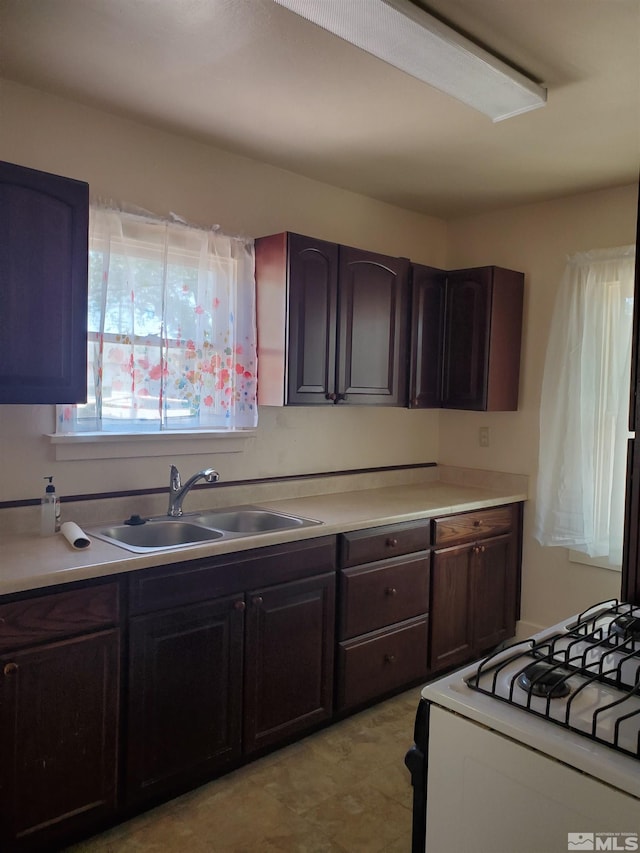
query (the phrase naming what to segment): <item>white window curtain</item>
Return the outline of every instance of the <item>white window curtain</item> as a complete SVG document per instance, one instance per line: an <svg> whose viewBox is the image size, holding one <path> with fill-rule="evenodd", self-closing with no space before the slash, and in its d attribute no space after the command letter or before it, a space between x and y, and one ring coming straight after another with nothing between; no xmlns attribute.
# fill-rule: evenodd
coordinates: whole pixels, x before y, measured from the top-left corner
<svg viewBox="0 0 640 853"><path fill-rule="evenodd" d="M542 545L563 546L597 558L606 558L611 566L621 565L624 508L634 276L635 247L629 247L580 253L569 258L556 302L545 363L540 414L540 445L535 530L535 536Z"/></svg>
<svg viewBox="0 0 640 853"><path fill-rule="evenodd" d="M88 404L58 407L57 432L117 432L195 429L232 430L257 426L255 290L253 241L230 237L218 232L190 227L178 222L166 222L95 206L90 210L88 348Z"/></svg>

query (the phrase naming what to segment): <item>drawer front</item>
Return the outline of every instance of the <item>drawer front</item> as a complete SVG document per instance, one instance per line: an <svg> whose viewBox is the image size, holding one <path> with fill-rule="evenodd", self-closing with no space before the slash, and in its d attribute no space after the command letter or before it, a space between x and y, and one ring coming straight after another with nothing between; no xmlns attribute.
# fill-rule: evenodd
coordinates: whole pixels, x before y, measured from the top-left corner
<svg viewBox="0 0 640 853"><path fill-rule="evenodd" d="M354 707L391 691L425 678L427 670L428 617L424 616L383 631L376 632L360 639L339 643L339 668L338 709Z"/></svg>
<svg viewBox="0 0 640 853"><path fill-rule="evenodd" d="M345 640L428 612L429 578L429 554L423 552L420 556L383 561L375 564L343 570L340 576L341 608L339 639Z"/></svg>
<svg viewBox="0 0 640 853"><path fill-rule="evenodd" d="M489 508L482 510L439 518L434 520L434 546L440 547L474 541L480 538L485 538L510 532L514 526L514 515L517 504Z"/></svg>
<svg viewBox="0 0 640 853"><path fill-rule="evenodd" d="M18 600L0 605L0 652L27 647L67 636L71 636L112 625L118 622L119 610L118 582L105 584Z"/></svg>
<svg viewBox="0 0 640 853"><path fill-rule="evenodd" d="M430 521L426 519L421 521L389 525L341 534L339 538L340 566L344 568L356 565L380 560L428 549L430 544Z"/></svg>
<svg viewBox="0 0 640 853"><path fill-rule="evenodd" d="M259 548L213 558L173 564L131 574L129 584L131 614L135 615L213 599L255 588L296 580L336 570L336 544L333 535L299 542Z"/></svg>

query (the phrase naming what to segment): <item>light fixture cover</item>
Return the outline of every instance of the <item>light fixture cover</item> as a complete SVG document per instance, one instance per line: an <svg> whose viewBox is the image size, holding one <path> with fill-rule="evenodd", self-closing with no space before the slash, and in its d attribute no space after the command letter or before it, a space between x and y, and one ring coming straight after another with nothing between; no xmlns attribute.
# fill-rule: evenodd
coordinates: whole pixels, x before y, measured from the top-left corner
<svg viewBox="0 0 640 853"><path fill-rule="evenodd" d="M495 122L541 107L546 103L546 89L407 0L274 0L280 5L416 78L446 93L490 117Z"/></svg>

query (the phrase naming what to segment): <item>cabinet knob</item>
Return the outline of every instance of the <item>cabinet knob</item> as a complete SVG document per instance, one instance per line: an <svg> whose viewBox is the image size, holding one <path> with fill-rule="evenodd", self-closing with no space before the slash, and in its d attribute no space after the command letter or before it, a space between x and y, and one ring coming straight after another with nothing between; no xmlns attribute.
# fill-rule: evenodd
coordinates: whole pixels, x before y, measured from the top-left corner
<svg viewBox="0 0 640 853"><path fill-rule="evenodd" d="M396 660L396 656L393 654L385 654L384 658L384 662L389 664L393 664Z"/></svg>
<svg viewBox="0 0 640 853"><path fill-rule="evenodd" d="M5 664L3 672L5 676L12 676L16 674L19 668L18 664L14 662Z"/></svg>
<svg viewBox="0 0 640 853"><path fill-rule="evenodd" d="M336 399L336 394L334 393L326 393L325 395L325 399L335 401Z"/></svg>
<svg viewBox="0 0 640 853"><path fill-rule="evenodd" d="M398 542L397 538L391 537L389 537L386 541L387 546L390 547L396 547L398 543Z"/></svg>
<svg viewBox="0 0 640 853"><path fill-rule="evenodd" d="M414 397L412 400L412 406L417 407L419 402L417 397Z"/></svg>
<svg viewBox="0 0 640 853"><path fill-rule="evenodd" d="M475 528L482 526L482 521L480 520L474 520L473 525Z"/></svg>
<svg viewBox="0 0 640 853"><path fill-rule="evenodd" d="M480 550L483 554L485 551L486 550L484 545L480 546Z"/></svg>
<svg viewBox="0 0 640 853"><path fill-rule="evenodd" d="M254 596L252 599L252 604L255 606L259 606L263 604L263 598L260 596Z"/></svg>
<svg viewBox="0 0 640 853"><path fill-rule="evenodd" d="M344 401L347 399L347 395L343 393L339 393L335 395L335 397L336 401L341 402L339 401Z"/></svg>
<svg viewBox="0 0 640 853"><path fill-rule="evenodd" d="M385 594L388 596L395 596L397 593L397 589L392 587L389 587L385 589Z"/></svg>
<svg viewBox="0 0 640 853"><path fill-rule="evenodd" d="M233 606L235 610L242 611L246 610L246 605L244 600L240 599L242 600L239 600L235 601Z"/></svg>

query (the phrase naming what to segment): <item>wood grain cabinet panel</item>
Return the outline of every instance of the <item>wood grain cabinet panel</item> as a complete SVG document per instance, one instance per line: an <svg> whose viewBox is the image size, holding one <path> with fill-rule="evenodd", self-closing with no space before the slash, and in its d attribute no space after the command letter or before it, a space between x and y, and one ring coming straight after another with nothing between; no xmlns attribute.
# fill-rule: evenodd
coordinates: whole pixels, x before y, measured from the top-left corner
<svg viewBox="0 0 640 853"><path fill-rule="evenodd" d="M412 263L411 306L411 329L409 395L409 407L414 408L437 408L442 406L442 378L444 315L447 272L438 269Z"/></svg>
<svg viewBox="0 0 640 853"><path fill-rule="evenodd" d="M409 291L409 261L286 232L257 239L255 245L260 378L258 390L259 402L264 405L366 404L375 405L405 405L408 307Z"/></svg>
<svg viewBox="0 0 640 853"><path fill-rule="evenodd" d="M514 635L519 608L522 508L519 503L507 506L434 520L434 541L436 546L432 553L431 578L431 610L430 669L436 671L456 666L481 655Z"/></svg>
<svg viewBox="0 0 640 853"><path fill-rule="evenodd" d="M60 404L86 402L87 380L87 310L89 189L86 183L0 161L0 355L0 403ZM37 329L38 344L34 347L32 329Z"/></svg>
<svg viewBox="0 0 640 853"><path fill-rule="evenodd" d="M337 692L339 708L353 708L424 678L427 670L428 616L422 616L339 644L338 656L339 676Z"/></svg>
<svg viewBox="0 0 640 853"><path fill-rule="evenodd" d="M421 520L344 533L339 536L339 593L337 704L339 710L350 709L426 677L428 658L429 566L430 520Z"/></svg>
<svg viewBox="0 0 640 853"><path fill-rule="evenodd" d="M134 805L210 775L241 754L241 710L244 596L230 596L225 598L182 607L166 612L133 618L130 628L127 781L127 804Z"/></svg>
<svg viewBox="0 0 640 853"><path fill-rule="evenodd" d="M4 652L0 657L0 749L3 757L0 766L0 846L1 850L58 849L60 840L75 832L89 831L115 815L117 803L119 690L119 633L113 629L12 652Z"/></svg>
<svg viewBox="0 0 640 853"><path fill-rule="evenodd" d="M444 408L492 411L517 411L521 341L524 277L522 273L491 266L448 272L446 285L442 404Z"/></svg>
<svg viewBox="0 0 640 853"><path fill-rule="evenodd" d="M246 651L244 705L244 752L249 753L289 737L329 718L333 711L333 688L335 613L335 572L313 578L251 591L247 595Z"/></svg>

